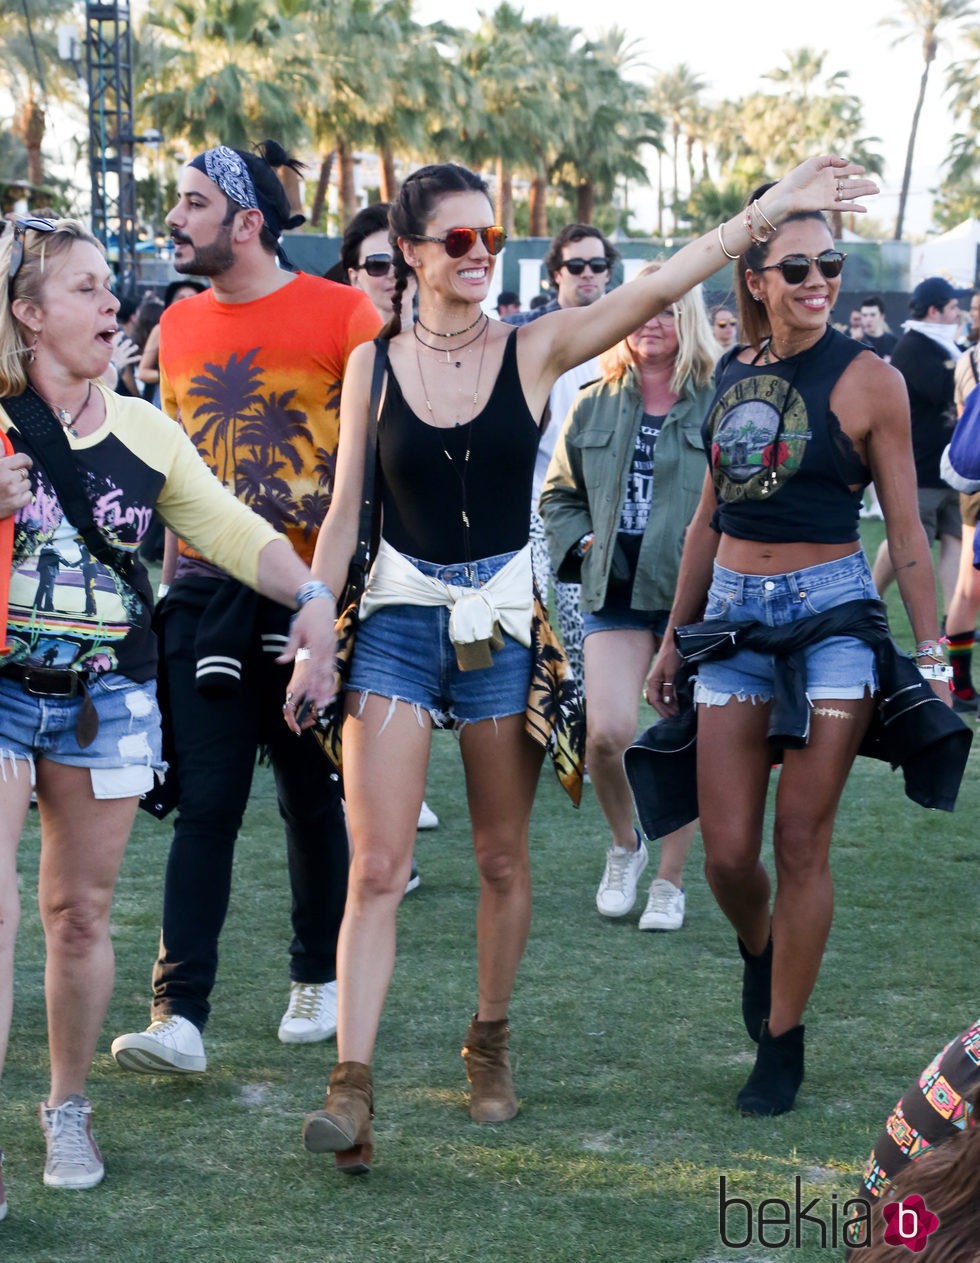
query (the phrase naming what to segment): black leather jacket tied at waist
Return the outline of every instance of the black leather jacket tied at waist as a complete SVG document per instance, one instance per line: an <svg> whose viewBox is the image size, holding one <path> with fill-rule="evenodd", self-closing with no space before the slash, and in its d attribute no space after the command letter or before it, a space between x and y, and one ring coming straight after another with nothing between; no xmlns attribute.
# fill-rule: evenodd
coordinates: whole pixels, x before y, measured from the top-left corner
<svg viewBox="0 0 980 1263"><path fill-rule="evenodd" d="M873 716L858 753L902 767L906 796L924 807L953 811L974 735L963 721L937 697L912 660L897 649L889 633L884 603L879 600L854 600L820 614L781 626L712 620L675 629L675 642L684 662L673 682L681 713L650 726L625 753L624 762L640 821L648 838L661 837L697 817L696 750L697 715L693 700L693 679L699 662L726 657L743 648L774 655L774 689L768 733L776 762L784 749L805 747L809 736L810 706L806 692L805 648L831 636L850 636L868 643L875 655L878 683Z"/></svg>

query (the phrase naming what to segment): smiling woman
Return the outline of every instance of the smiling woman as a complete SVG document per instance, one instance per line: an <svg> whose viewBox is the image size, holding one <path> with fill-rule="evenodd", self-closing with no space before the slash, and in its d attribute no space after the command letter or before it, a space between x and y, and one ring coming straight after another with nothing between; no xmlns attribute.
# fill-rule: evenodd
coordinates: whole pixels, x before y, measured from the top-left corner
<svg viewBox="0 0 980 1263"><path fill-rule="evenodd" d="M676 599L651 680L651 700L662 716L678 713L674 679L682 664L672 634L677 625L722 619L752 626L795 624L805 669L806 713L801 720L802 740L783 750L773 838L777 886L771 910L769 878L760 861L763 815L773 756L767 732L779 698L778 656L746 650L700 664L693 696L698 708L698 800L709 884L735 930L744 965L742 1003L747 1033L759 1046L754 1070L736 1098L744 1114L773 1115L791 1109L803 1078L804 1030L801 1019L818 973L834 907L829 854L835 814L849 770L870 720L878 675L871 646L846 634L807 636L807 619L848 603L875 602L876 594L857 530L862 491L873 477L884 511L902 594L919 646L919 666L947 702L930 557L916 508L907 394L899 375L869 350L828 326L845 262L821 213L793 213L777 226L759 221L736 265L739 326L747 342L723 355L716 376L716 394L702 432L710 466L697 512L688 530ZM745 218L772 189L767 184L751 197Z"/></svg>
<svg viewBox="0 0 980 1263"><path fill-rule="evenodd" d="M678 252L660 268L585 306L558 310L518 329L490 319L482 312L503 240L484 181L463 167L447 164L420 168L405 181L390 216L396 279L393 314L377 350L360 346L352 353L344 381L335 497L317 542L313 568L334 592L340 590L357 537L374 366L379 353L387 376L378 422L378 455L382 476L382 538L364 600L346 689L343 733L345 790L353 844L347 909L340 936L338 1055L325 1108L308 1115L303 1137L309 1150L336 1153L337 1167L351 1174L369 1170L373 1146L371 1057L394 960L396 912L405 887L434 723L458 727L480 884L477 918L477 1008L463 1050L471 1089L469 1112L477 1122L508 1121L518 1110L508 1056L508 1008L530 923L529 821L543 750L528 732L548 735L555 720L578 713L563 679L543 698L544 656L564 674L563 654L551 644L536 657L547 623L532 591L528 512L534 461L549 394L558 376L636 331L725 263L725 252L748 245L757 219L741 215ZM835 204L850 207L876 187L843 159L823 156L803 164L759 200L758 215L778 224L788 215ZM402 326L402 299L412 274L418 282L418 322ZM574 795L581 771L580 749L568 766L568 783ZM580 275L595 282L594 252L589 248ZM289 688L303 692L305 665L298 664Z"/></svg>

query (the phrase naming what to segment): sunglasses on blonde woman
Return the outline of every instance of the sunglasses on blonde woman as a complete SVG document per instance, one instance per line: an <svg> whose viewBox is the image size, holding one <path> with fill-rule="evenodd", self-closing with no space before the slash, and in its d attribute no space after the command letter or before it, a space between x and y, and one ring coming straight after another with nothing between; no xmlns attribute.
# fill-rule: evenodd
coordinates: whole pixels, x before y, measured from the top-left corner
<svg viewBox="0 0 980 1263"><path fill-rule="evenodd" d="M50 220L33 217L27 217L13 220L13 240L8 271L8 297L12 295L13 285L16 276L23 262L24 250L23 240L25 233L29 230L41 233L53 233L56 229L55 224Z"/></svg>
<svg viewBox="0 0 980 1263"><path fill-rule="evenodd" d="M824 278L833 279L840 275L847 255L841 251L829 249L816 256L791 255L774 264L762 266L758 271L773 270L779 269L787 284L795 285L803 283L809 275L811 263L815 263Z"/></svg>
<svg viewBox="0 0 980 1263"><path fill-rule="evenodd" d="M442 244L449 258L461 258L473 248L478 237L481 238L486 249L491 256L496 256L503 249L507 236L502 226L493 225L485 228L457 227L450 229L444 237L418 235L411 238L416 241Z"/></svg>

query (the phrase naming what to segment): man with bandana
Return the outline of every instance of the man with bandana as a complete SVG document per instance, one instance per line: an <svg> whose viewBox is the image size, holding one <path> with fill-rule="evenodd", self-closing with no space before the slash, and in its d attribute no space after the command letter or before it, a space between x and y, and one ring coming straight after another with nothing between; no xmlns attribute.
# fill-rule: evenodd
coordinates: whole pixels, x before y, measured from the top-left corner
<svg viewBox="0 0 980 1263"><path fill-rule="evenodd" d="M346 898L348 843L338 782L311 732L296 738L282 721L282 702L291 668L275 663L288 634L289 610L254 596L183 542L168 539L160 614L179 792L178 812L165 879L161 941L154 969L150 1027L115 1039L111 1053L124 1069L151 1074L200 1072L207 1064L202 1037L217 969L218 941L229 903L234 847L248 799L257 749L267 749L285 830L292 905L289 1001L277 1034L284 1043L328 1039L336 1030L336 943ZM160 323L161 406L183 426L212 470L237 496L287 536L300 556L309 562L329 502L337 451L341 378L351 350L377 333L381 322L368 298L357 290L292 270L279 242L282 231L299 225L275 170L297 165L276 142L266 141L256 154L221 146L196 156L181 172L178 203L168 214L178 273L210 278L211 288L168 309ZM308 585L301 601L328 595L321 585Z"/></svg>

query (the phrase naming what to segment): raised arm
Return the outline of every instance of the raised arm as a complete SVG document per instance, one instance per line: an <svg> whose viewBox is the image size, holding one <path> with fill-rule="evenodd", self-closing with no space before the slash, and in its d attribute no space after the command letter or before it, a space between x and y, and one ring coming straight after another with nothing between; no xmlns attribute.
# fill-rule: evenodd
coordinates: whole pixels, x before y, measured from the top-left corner
<svg viewBox="0 0 980 1263"><path fill-rule="evenodd" d="M633 280L587 307L562 310L539 318L520 329L522 371L554 380L562 373L612 346L748 248L751 239L744 212L677 251L657 272ZM809 158L760 197L752 222L754 232L768 235L767 223L776 227L792 213L817 210L866 211L855 199L878 192L875 182L861 177L864 168L834 155Z"/></svg>

